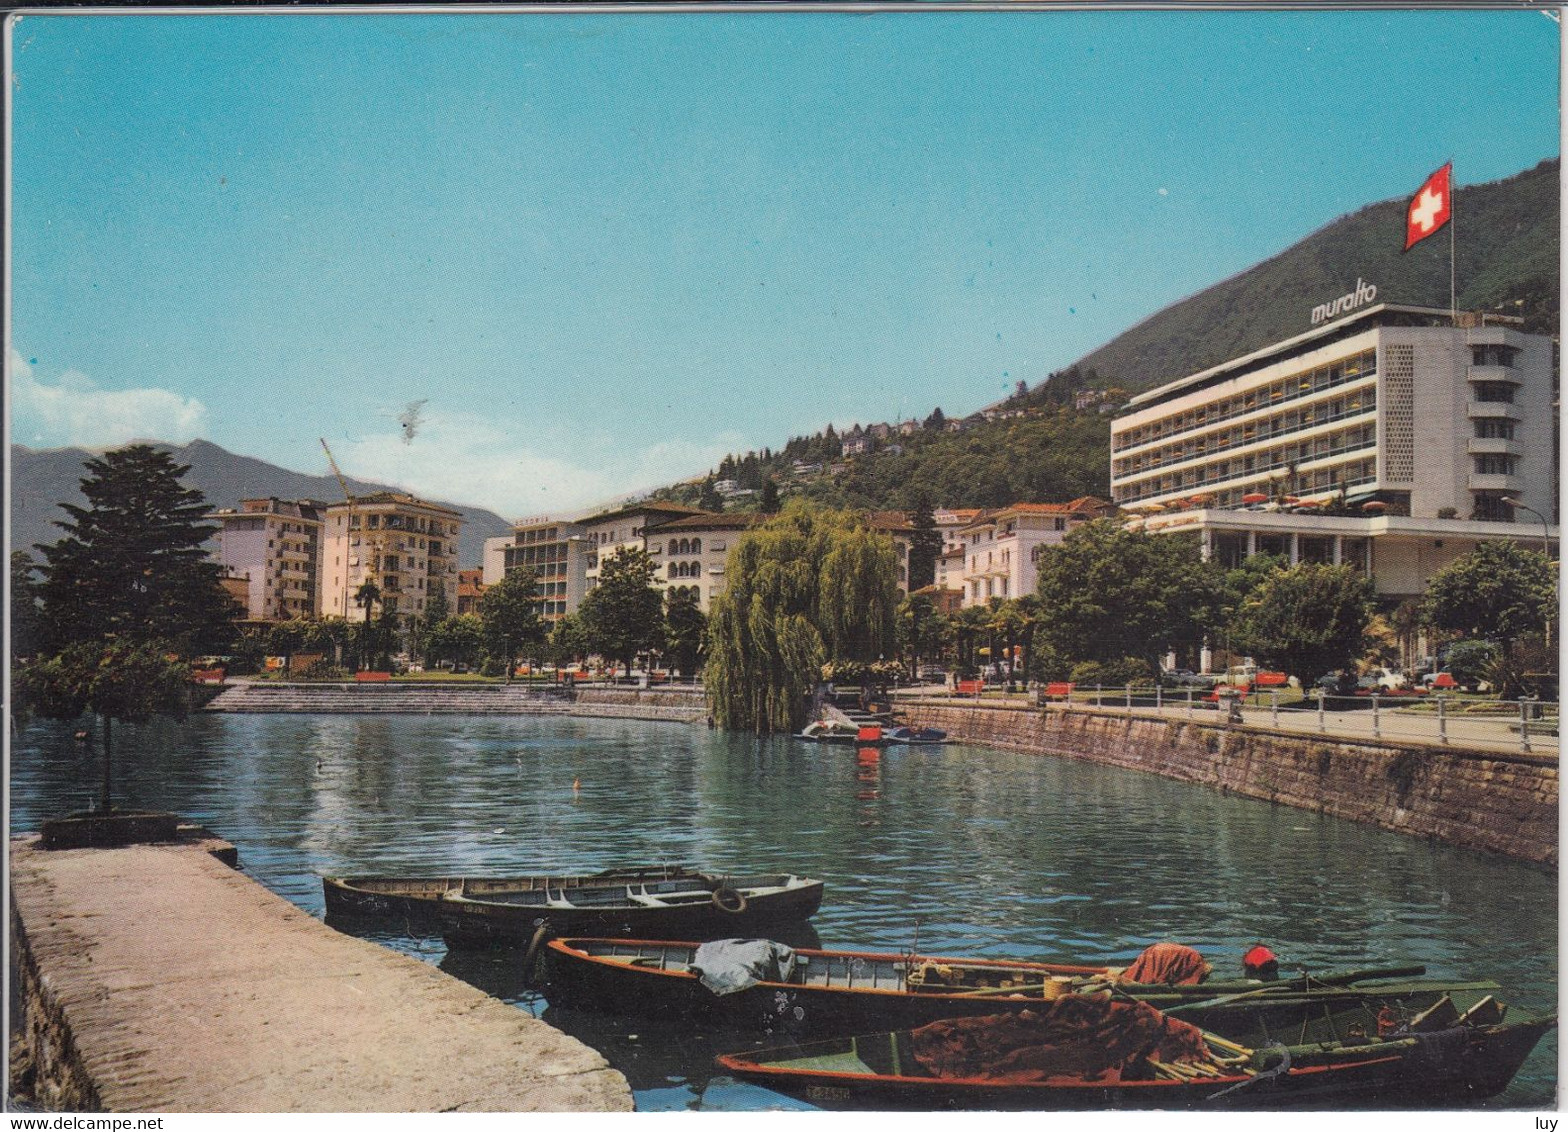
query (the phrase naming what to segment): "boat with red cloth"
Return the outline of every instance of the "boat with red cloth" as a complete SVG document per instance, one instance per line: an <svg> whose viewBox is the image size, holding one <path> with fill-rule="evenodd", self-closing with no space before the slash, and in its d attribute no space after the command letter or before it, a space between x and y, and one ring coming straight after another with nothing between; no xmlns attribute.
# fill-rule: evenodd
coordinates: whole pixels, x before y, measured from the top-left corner
<svg viewBox="0 0 1568 1132"><path fill-rule="evenodd" d="M1379 1027L1379 1010L1403 1021L1415 1017L1446 995L1458 994L1462 1009L1495 988L1497 984L1412 981L1426 969L1414 966L1338 971L1270 981L1246 978L1200 982L1209 965L1192 949L1173 944L1156 944L1125 969L1093 965L797 948L762 940L671 941L565 937L550 940L543 950L545 991L552 1004L611 1012L685 1018L723 1026L807 1035L901 1029L947 1018L1029 1010L1065 995L1100 990L1121 999L1145 1001L1203 1026L1217 1023L1246 1036L1285 1025L1313 1033L1325 1027Z"/></svg>
<svg viewBox="0 0 1568 1132"><path fill-rule="evenodd" d="M1104 995L1070 995L1025 1012L944 1020L906 1030L783 1045L717 1057L718 1066L731 1075L832 1108L916 1109L1199 1108L1341 1108L1348 1104L1409 1107L1463 1104L1496 1095L1505 1087L1543 1034L1556 1025L1555 1016L1511 1022L1480 1018L1382 1037L1349 1036L1340 1041L1253 1048L1185 1023L1142 1002L1118 1001Z"/></svg>

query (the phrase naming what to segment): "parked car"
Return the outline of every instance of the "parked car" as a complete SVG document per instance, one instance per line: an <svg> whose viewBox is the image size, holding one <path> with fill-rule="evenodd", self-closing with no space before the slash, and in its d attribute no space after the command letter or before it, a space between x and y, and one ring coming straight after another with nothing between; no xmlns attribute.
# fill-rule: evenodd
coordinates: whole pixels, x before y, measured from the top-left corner
<svg viewBox="0 0 1568 1132"><path fill-rule="evenodd" d="M918 672L919 678L923 681L931 683L945 682L947 674L943 667L932 665L921 666Z"/></svg>
<svg viewBox="0 0 1568 1132"><path fill-rule="evenodd" d="M1213 686L1215 676L1197 673L1184 669L1168 670L1163 675L1164 682L1171 686L1182 687L1208 688Z"/></svg>

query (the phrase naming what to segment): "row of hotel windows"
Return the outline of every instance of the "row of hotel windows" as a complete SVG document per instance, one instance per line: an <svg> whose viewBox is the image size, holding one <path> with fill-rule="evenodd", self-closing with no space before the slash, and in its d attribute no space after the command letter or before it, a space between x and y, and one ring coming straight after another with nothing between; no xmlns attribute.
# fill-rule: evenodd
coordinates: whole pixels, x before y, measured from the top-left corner
<svg viewBox="0 0 1568 1132"><path fill-rule="evenodd" d="M1251 493L1303 495L1343 491L1377 482L1376 458L1369 457L1358 461L1303 473L1277 480L1267 479L1208 492L1214 499L1206 505L1218 508L1234 508L1242 505L1241 501L1244 496ZM1131 505L1138 501L1129 496L1122 505ZM1145 494L1137 499L1150 498Z"/></svg>
<svg viewBox="0 0 1568 1132"><path fill-rule="evenodd" d="M1114 462L1116 475L1126 475L1167 467L1187 460L1231 450L1278 436L1294 433L1374 412L1377 407L1376 390L1370 388L1360 392L1339 397L1310 407L1293 410L1185 442L1166 446Z"/></svg>
<svg viewBox="0 0 1568 1132"><path fill-rule="evenodd" d="M400 551L416 549L427 550L430 555L441 555L442 544L439 540L411 539L399 539L394 542L386 542L389 547ZM360 547L361 539L356 536L350 538L349 543L350 547ZM385 540L370 540L371 546L380 546Z"/></svg>
<svg viewBox="0 0 1568 1132"><path fill-rule="evenodd" d="M373 513L362 517L359 513L353 515L349 524L351 530L367 529L374 530L380 529L399 530L439 535L448 534L455 537L459 534L459 527L457 523L445 524L450 530L443 530L443 525L440 521L416 517L407 517L395 514L387 515ZM344 517L339 516L334 519L334 525L341 527Z"/></svg>
<svg viewBox="0 0 1568 1132"><path fill-rule="evenodd" d="M1202 488L1240 477L1267 472L1312 460L1328 458L1376 446L1376 422L1369 422L1297 443L1286 444L1262 452L1231 460L1223 460L1155 478L1132 485L1118 485L1115 491L1116 502L1123 505L1187 489ZM1340 469L1324 469L1331 474Z"/></svg>
<svg viewBox="0 0 1568 1132"><path fill-rule="evenodd" d="M667 577L672 579L679 578L700 577L702 573L702 565L700 560L680 563L672 562L668 564Z"/></svg>
<svg viewBox="0 0 1568 1132"><path fill-rule="evenodd" d="M542 529L522 531L517 535L518 544L524 544L538 542L553 542L558 540L558 527L550 527Z"/></svg>
<svg viewBox="0 0 1568 1132"><path fill-rule="evenodd" d="M1253 532L1252 538L1253 553L1290 559L1293 537L1295 542L1295 561L1303 563L1333 564L1335 536L1314 536L1303 534ZM1215 532L1212 537L1212 557L1223 569L1238 568L1248 556L1248 534L1239 532ZM1353 565L1363 573L1370 573L1370 539L1340 536L1339 541L1339 565Z"/></svg>
<svg viewBox="0 0 1568 1132"><path fill-rule="evenodd" d="M1113 451L1120 451L1189 431L1198 427L1238 417L1261 408L1309 396L1315 393L1376 375L1376 351L1369 349L1344 359L1297 373L1245 392L1151 422L1113 437Z"/></svg>

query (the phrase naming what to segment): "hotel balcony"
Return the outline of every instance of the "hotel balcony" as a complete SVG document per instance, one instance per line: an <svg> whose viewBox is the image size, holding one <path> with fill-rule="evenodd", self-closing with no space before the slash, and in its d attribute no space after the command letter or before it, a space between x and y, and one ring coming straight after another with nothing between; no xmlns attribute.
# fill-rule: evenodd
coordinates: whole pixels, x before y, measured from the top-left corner
<svg viewBox="0 0 1568 1132"><path fill-rule="evenodd" d="M1521 386L1524 382L1522 374L1515 367L1500 365L1472 365L1468 367L1467 380L1472 383L1508 383Z"/></svg>
<svg viewBox="0 0 1568 1132"><path fill-rule="evenodd" d="M1521 457L1525 455L1525 447L1518 441L1499 437L1492 438L1473 437L1467 440L1467 453L1471 455L1484 455L1491 454Z"/></svg>
<svg viewBox="0 0 1568 1132"><path fill-rule="evenodd" d="M1473 491L1513 493L1523 493L1526 489L1524 478L1517 475L1472 473L1468 476L1467 487Z"/></svg>
<svg viewBox="0 0 1568 1132"><path fill-rule="evenodd" d="M1471 401L1466 403L1466 411L1468 419L1506 419L1516 421L1524 420L1524 413L1520 407L1508 402L1487 402Z"/></svg>

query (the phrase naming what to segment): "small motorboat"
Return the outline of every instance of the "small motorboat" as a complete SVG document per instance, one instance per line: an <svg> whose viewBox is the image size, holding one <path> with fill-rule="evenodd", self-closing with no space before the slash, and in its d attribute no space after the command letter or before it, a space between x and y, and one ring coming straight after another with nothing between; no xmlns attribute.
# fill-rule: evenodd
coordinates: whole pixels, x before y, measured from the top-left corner
<svg viewBox="0 0 1568 1132"><path fill-rule="evenodd" d="M717 874L675 865L612 870L581 876L406 878L372 877L323 877L327 918L366 917L406 920L410 927L439 931L451 945L529 944L544 926L548 934L581 933L634 936L667 933L691 933L702 939L760 931L773 924L806 920L819 909L824 883L792 874Z"/></svg>
<svg viewBox="0 0 1568 1132"><path fill-rule="evenodd" d="M889 742L896 744L923 745L940 745L950 741L945 730L929 727L898 726L887 732L886 737Z"/></svg>
<svg viewBox="0 0 1568 1132"><path fill-rule="evenodd" d="M781 1045L717 1057L718 1067L734 1076L829 1107L896 1109L1216 1108L1348 1107L1358 1103L1409 1106L1453 1105L1482 1099L1501 1093L1544 1033L1557 1024L1554 1016L1507 1023L1489 1018L1459 1020L1439 1028L1377 1036L1350 1033L1340 1040L1253 1048L1183 1022L1142 1002L1117 1001L1106 995L1070 995L1027 1012L944 1020L914 1029Z"/></svg>

